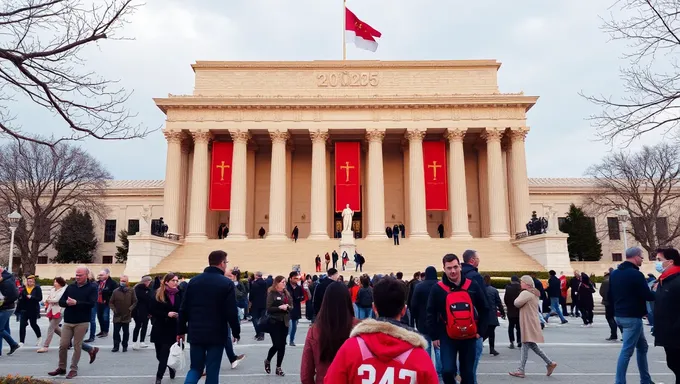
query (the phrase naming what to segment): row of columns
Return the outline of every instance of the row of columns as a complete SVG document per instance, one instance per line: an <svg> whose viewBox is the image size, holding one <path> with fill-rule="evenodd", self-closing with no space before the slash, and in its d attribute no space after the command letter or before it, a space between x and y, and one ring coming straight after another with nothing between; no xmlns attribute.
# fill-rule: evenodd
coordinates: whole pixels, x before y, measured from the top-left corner
<svg viewBox="0 0 680 384"><path fill-rule="evenodd" d="M487 145L487 171L490 238L504 240L509 239L508 222L508 205L505 199L505 182L501 149L502 129L486 128L482 135ZM448 172L449 186L450 218L453 238L471 238L468 225L467 196L463 142L466 129L451 129L445 134L450 143ZM208 131L191 132L194 142L194 153L192 170L192 191L206 191L192 194L187 241L202 241L206 239L206 214L208 206L209 176L208 145L212 136ZM368 228L367 239L384 239L385 217L384 178L382 144L385 134L384 130L369 130L366 134L368 145L368 181L367 192ZM288 131L269 131L272 142L272 152L270 182L269 229L267 239L278 240L287 238L286 227L286 143L289 137ZM310 131L312 142L312 163L310 239L328 239L327 226L328 212L326 162L326 142L329 136L325 130ZM409 180L410 238L428 238L426 213L423 153L422 144L426 132L422 130L409 130L406 134L409 144ZM246 240L247 152L248 132L235 130L230 132L234 145L232 165L231 207L229 224L231 240ZM164 200L164 218L170 233L180 233L181 218L182 154L182 134L178 132L164 132L168 143ZM515 223L524 223L530 210L524 141L527 129L510 130L512 203Z"/></svg>

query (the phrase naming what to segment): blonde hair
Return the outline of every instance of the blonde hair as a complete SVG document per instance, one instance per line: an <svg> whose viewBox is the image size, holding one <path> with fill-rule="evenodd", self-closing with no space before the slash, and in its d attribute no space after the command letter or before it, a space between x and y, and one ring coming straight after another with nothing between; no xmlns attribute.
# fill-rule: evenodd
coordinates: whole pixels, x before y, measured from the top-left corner
<svg viewBox="0 0 680 384"><path fill-rule="evenodd" d="M166 283L173 279L173 278L177 276L173 273L167 273L164 277L162 282L159 288L157 289L155 297L157 301L161 303L165 303L166 302L165 297Z"/></svg>

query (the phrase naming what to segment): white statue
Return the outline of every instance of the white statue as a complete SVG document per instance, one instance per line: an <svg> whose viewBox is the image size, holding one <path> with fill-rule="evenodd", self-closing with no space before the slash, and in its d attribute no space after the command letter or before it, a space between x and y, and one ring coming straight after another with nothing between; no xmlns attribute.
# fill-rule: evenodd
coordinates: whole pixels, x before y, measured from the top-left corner
<svg viewBox="0 0 680 384"><path fill-rule="evenodd" d="M343 225L343 232L349 232L351 231L351 227L353 214L354 213L352 209L351 210L349 204L347 204L345 209L342 211Z"/></svg>
<svg viewBox="0 0 680 384"><path fill-rule="evenodd" d="M150 234L150 222L151 214L150 210L148 206L144 206L140 214L139 231L141 234L146 235Z"/></svg>

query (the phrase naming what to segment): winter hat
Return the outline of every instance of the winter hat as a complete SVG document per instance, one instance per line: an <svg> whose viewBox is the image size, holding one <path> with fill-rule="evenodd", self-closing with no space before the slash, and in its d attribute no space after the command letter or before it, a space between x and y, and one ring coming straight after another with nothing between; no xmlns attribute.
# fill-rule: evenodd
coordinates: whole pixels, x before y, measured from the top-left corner
<svg viewBox="0 0 680 384"><path fill-rule="evenodd" d="M511 278L511 282L518 282L520 281L518 276L514 275Z"/></svg>
<svg viewBox="0 0 680 384"><path fill-rule="evenodd" d="M528 275L524 275L521 277L521 281L532 288L535 288L535 285L532 277Z"/></svg>

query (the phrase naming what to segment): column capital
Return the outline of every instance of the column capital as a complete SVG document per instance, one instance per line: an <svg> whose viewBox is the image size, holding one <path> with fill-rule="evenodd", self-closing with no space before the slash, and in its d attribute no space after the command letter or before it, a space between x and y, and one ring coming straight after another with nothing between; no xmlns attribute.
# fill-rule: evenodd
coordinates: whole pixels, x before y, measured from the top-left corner
<svg viewBox="0 0 680 384"><path fill-rule="evenodd" d="M382 143L383 140L385 135L385 131L377 129L371 129L366 131L366 138L368 142L378 142Z"/></svg>
<svg viewBox="0 0 680 384"><path fill-rule="evenodd" d="M467 131L466 129L453 128L453 129L449 128L446 133L445 136L450 142L462 142Z"/></svg>
<svg viewBox="0 0 680 384"><path fill-rule="evenodd" d="M181 142L181 152L185 154L191 153L192 145L191 141L187 140Z"/></svg>
<svg viewBox="0 0 680 384"><path fill-rule="evenodd" d="M482 134L482 138L486 140L487 144L489 142L500 142L504 132L502 129L494 128L486 128L484 132Z"/></svg>
<svg viewBox="0 0 680 384"><path fill-rule="evenodd" d="M163 133L168 143L171 143L176 144L181 143L182 139L184 138L184 134L180 131L171 131L165 130L167 131L163 131Z"/></svg>
<svg viewBox="0 0 680 384"><path fill-rule="evenodd" d="M196 132L191 132L191 134L193 138L195 143L200 143L207 144L212 138L212 133L208 131L194 131Z"/></svg>
<svg viewBox="0 0 680 384"><path fill-rule="evenodd" d="M310 136L313 143L317 143L320 142L325 144L329 137L329 135L328 131L318 129L316 130L310 130Z"/></svg>
<svg viewBox="0 0 680 384"><path fill-rule="evenodd" d="M278 143L283 144L285 144L289 137L289 133L286 131L275 130L273 131L269 131L269 134L271 139L274 144Z"/></svg>
<svg viewBox="0 0 680 384"><path fill-rule="evenodd" d="M251 136L248 131L234 130L230 130L229 132L232 139L234 143L238 143L247 144Z"/></svg>
<svg viewBox="0 0 680 384"><path fill-rule="evenodd" d="M422 141L426 135L426 131L417 129L412 129L414 130L407 130L405 137L410 141Z"/></svg>
<svg viewBox="0 0 680 384"><path fill-rule="evenodd" d="M524 141L530 129L526 128L517 128L515 129L511 129L509 133L510 137L513 142L516 141Z"/></svg>

